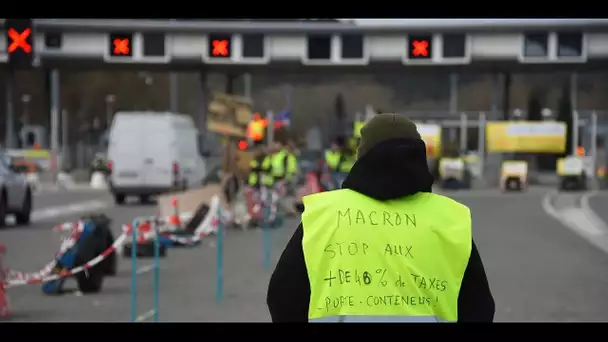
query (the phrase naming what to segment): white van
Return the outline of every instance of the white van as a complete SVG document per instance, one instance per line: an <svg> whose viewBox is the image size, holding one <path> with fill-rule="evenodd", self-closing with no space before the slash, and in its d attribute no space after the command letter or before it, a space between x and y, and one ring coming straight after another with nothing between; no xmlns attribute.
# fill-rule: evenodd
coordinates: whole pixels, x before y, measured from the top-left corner
<svg viewBox="0 0 608 342"><path fill-rule="evenodd" d="M149 201L149 196L167 192L173 190L190 188L200 186L205 173L205 163L199 150L199 134L191 117L187 115L168 113L140 112L118 112L114 117L110 131L108 147L109 185L117 204L123 204L126 196L133 195L139 196L142 202Z"/></svg>

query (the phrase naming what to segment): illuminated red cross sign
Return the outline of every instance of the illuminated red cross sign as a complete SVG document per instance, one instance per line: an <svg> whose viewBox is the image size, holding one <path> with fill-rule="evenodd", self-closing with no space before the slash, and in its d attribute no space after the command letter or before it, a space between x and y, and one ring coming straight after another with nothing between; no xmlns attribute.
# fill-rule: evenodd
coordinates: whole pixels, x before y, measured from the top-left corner
<svg viewBox="0 0 608 342"><path fill-rule="evenodd" d="M229 46L228 40L213 40L212 43L212 56L219 57L227 57L229 54Z"/></svg>
<svg viewBox="0 0 608 342"><path fill-rule="evenodd" d="M114 55L128 55L130 51L130 42L128 38L122 39L117 38L113 40L114 50Z"/></svg>
<svg viewBox="0 0 608 342"><path fill-rule="evenodd" d="M424 57L428 56L428 46L429 44L427 40L414 40L412 43L412 55L415 56L424 56Z"/></svg>
<svg viewBox="0 0 608 342"><path fill-rule="evenodd" d="M8 36L12 41L7 50L9 54L16 51L17 49L21 49L28 54L31 53L32 49L31 45L27 42L27 38L31 35L31 29L29 28L25 29L24 31L20 33L13 28L8 29Z"/></svg>

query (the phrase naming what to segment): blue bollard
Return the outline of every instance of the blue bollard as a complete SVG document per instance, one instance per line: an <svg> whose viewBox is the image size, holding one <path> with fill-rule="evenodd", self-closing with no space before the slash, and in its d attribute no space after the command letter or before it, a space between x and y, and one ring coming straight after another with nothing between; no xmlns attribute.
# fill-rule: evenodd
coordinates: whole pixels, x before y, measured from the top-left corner
<svg viewBox="0 0 608 342"><path fill-rule="evenodd" d="M132 265L131 286L131 321L136 323L137 319L137 263L137 230L139 221L137 218L132 221L131 250Z"/></svg>
<svg viewBox="0 0 608 342"><path fill-rule="evenodd" d="M150 317L148 313L151 313L154 322L159 322L159 290L160 256L160 235L155 222L151 223L151 228L154 232L154 248L153 271L153 309L148 311L143 317ZM139 318L137 312L137 234L139 222L139 219L135 218L132 223L132 248L131 252L132 264L131 287L131 322L137 322Z"/></svg>
<svg viewBox="0 0 608 342"><path fill-rule="evenodd" d="M224 232L222 218L221 220L222 214L221 209L218 209L219 215L219 220L217 229L216 264L216 301L218 304L221 303L223 296L223 246Z"/></svg>
<svg viewBox="0 0 608 342"><path fill-rule="evenodd" d="M265 205L265 218L264 222L262 226L263 234L263 265L264 269L269 269L271 262L271 236L270 227L271 223L269 219L271 211L270 205L271 207L272 198L271 202Z"/></svg>
<svg viewBox="0 0 608 342"><path fill-rule="evenodd" d="M155 233L154 244L154 259L153 263L154 267L153 276L153 308L154 312L153 321L158 323L159 319L159 288L160 256L160 233L157 226L154 221L153 228Z"/></svg>

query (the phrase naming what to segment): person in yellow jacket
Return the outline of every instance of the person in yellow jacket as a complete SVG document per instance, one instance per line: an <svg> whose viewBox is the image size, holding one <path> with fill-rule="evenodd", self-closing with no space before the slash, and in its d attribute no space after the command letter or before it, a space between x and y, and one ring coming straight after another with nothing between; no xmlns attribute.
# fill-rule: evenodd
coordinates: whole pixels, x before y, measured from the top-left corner
<svg viewBox="0 0 608 342"><path fill-rule="evenodd" d="M331 149L325 151L325 163L332 177L334 188L339 188L354 163L354 159L351 153L349 153L348 148L343 137L338 137L332 144Z"/></svg>
<svg viewBox="0 0 608 342"><path fill-rule="evenodd" d="M275 186L282 182L289 181L294 177L297 172L297 160L294 155L290 150L288 145L281 142L275 142L274 152L270 158L269 162L270 164L270 175L272 176Z"/></svg>
<svg viewBox="0 0 608 342"><path fill-rule="evenodd" d="M452 199L431 193L433 181L426 160L426 149L414 123L403 116L392 114L379 114L363 127L356 161L343 184L342 189L305 196L302 222L288 243L270 279L267 295L267 304L273 322L493 322L495 305L479 253L472 239L470 210L466 206Z"/></svg>
<svg viewBox="0 0 608 342"><path fill-rule="evenodd" d="M263 145L257 144L253 153L253 157L249 163L249 167L248 182L247 181L248 186L254 189L259 190L262 185L262 180L264 175L263 164L264 160L267 155Z"/></svg>

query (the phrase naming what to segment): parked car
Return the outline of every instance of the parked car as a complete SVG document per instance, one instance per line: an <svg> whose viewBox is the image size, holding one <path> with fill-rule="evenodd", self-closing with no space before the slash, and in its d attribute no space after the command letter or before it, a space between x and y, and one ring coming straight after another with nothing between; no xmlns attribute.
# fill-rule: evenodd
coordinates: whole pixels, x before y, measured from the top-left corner
<svg viewBox="0 0 608 342"><path fill-rule="evenodd" d="M31 187L21 166L12 165L12 158L3 152L0 152L0 228L6 225L6 216L10 214L14 214L17 225L28 225L30 221L31 213L33 205L33 200Z"/></svg>

